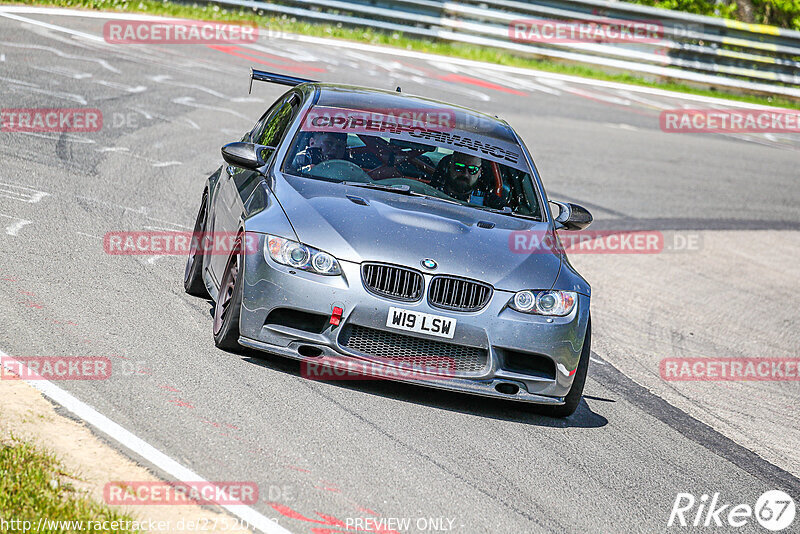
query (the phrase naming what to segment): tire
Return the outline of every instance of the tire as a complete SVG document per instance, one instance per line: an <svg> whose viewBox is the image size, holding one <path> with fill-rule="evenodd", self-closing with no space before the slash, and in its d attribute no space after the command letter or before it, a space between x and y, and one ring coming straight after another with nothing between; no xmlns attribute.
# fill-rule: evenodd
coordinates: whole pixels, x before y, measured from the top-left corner
<svg viewBox="0 0 800 534"><path fill-rule="evenodd" d="M193 233L193 245L189 253L185 269L184 282L184 288L186 293L197 297L210 298L202 277L203 263L203 256L197 254L195 243L199 245L202 240L205 231L207 214L207 195L204 194L199 212L198 213Z"/></svg>
<svg viewBox="0 0 800 534"><path fill-rule="evenodd" d="M565 403L559 406L539 405L531 405L531 410L541 415L558 418L564 418L573 414L579 405L581 400L587 375L589 362L591 351L591 318L589 318L588 324L580 359L573 383L570 390L564 399Z"/></svg>
<svg viewBox="0 0 800 534"><path fill-rule="evenodd" d="M242 238L240 234L236 240L225 269L216 303L214 309L213 332L215 344L218 348L229 351L236 351L241 348L238 341L240 335L239 326L242 298L243 272L243 255Z"/></svg>

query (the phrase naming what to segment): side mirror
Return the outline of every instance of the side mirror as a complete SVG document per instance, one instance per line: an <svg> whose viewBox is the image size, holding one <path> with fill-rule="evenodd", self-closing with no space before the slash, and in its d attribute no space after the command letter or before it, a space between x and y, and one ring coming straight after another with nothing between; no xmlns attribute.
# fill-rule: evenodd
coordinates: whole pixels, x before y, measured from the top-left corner
<svg viewBox="0 0 800 534"><path fill-rule="evenodd" d="M254 170L263 166L271 154L275 151L275 147L270 147L244 142L234 142L223 146L221 150L223 158L229 165L246 169Z"/></svg>
<svg viewBox="0 0 800 534"><path fill-rule="evenodd" d="M593 218L589 211L580 205L569 203L550 201L550 203L559 207L559 212L555 219L557 229L574 230L582 230L589 226L592 222Z"/></svg>

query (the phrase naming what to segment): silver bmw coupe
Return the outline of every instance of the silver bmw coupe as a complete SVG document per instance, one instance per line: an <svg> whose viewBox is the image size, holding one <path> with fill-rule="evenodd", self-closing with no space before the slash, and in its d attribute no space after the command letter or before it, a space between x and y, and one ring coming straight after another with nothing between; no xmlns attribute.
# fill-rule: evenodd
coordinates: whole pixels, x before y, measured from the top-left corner
<svg viewBox="0 0 800 534"><path fill-rule="evenodd" d="M590 286L571 265L558 241L557 230L583 230L593 218L579 205L548 201L533 159L518 135L505 121L473 110L395 91L322 83L254 70L250 78L291 86L264 114L242 140L222 147L223 166L208 178L195 226L196 236L234 235L230 254L208 254L194 246L187 261L184 283L187 293L214 299L213 335L218 348L229 350L245 347L302 360L303 373L322 379L356 376L397 380L453 391L518 401L548 416L569 417L580 404L590 356Z"/></svg>

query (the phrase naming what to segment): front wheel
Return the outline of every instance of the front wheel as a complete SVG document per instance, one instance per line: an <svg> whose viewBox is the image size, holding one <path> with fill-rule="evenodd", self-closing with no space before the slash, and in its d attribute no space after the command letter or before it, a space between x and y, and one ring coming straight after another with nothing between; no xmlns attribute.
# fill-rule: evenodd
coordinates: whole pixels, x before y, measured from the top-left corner
<svg viewBox="0 0 800 534"><path fill-rule="evenodd" d="M573 414L576 410L581 400L587 375L591 349L591 318L588 322L582 352L571 388L565 399L565 404L556 406L542 405L531 405L532 411L539 414L559 418L564 418Z"/></svg>
<svg viewBox="0 0 800 534"><path fill-rule="evenodd" d="M224 350L236 350L240 348L238 341L239 337L239 322L242 299L243 271L243 262L242 237L238 236L235 242L225 270L214 310L213 330L215 345Z"/></svg>

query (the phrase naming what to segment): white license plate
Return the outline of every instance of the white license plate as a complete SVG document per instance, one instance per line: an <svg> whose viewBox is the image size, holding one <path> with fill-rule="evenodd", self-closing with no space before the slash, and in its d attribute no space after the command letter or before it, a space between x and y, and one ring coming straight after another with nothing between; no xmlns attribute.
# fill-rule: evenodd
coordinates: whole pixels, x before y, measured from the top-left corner
<svg viewBox="0 0 800 534"><path fill-rule="evenodd" d="M398 308L394 307L390 307L386 323L386 327L452 339L454 336L457 320L442 316Z"/></svg>

